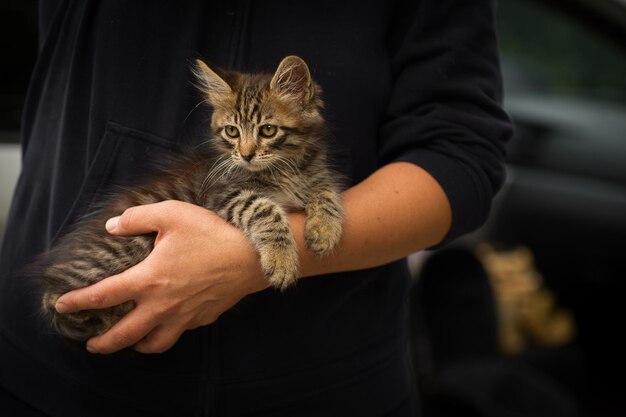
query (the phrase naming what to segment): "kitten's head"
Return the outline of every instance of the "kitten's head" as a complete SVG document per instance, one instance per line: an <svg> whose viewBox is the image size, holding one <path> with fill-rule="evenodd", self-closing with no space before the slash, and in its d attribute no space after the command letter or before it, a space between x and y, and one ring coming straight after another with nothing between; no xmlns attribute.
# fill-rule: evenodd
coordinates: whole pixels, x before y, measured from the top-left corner
<svg viewBox="0 0 626 417"><path fill-rule="evenodd" d="M260 171L273 166L296 166L314 151L319 149L318 139L322 133L324 122L321 112L323 105L320 97L321 89L313 82L307 65L300 57L288 56L282 60L274 74L245 74L212 69L199 59L196 63L195 74L207 101L213 107L212 126L217 147L225 156L229 156L236 165L251 171Z"/></svg>

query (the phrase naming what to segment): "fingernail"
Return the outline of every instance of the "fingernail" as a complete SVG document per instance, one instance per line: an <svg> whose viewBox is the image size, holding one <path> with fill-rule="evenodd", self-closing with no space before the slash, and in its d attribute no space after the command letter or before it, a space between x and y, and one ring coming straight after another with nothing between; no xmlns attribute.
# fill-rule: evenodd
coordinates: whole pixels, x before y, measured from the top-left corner
<svg viewBox="0 0 626 417"><path fill-rule="evenodd" d="M57 302L55 305L55 308L58 313L66 313L69 309L67 305L65 303L61 302Z"/></svg>
<svg viewBox="0 0 626 417"><path fill-rule="evenodd" d="M119 220L119 216L115 217L108 219L105 225L106 230L110 232L114 231L116 228Z"/></svg>
<svg viewBox="0 0 626 417"><path fill-rule="evenodd" d="M94 348L89 345L86 345L86 349L89 353L94 354L98 354L98 353Z"/></svg>

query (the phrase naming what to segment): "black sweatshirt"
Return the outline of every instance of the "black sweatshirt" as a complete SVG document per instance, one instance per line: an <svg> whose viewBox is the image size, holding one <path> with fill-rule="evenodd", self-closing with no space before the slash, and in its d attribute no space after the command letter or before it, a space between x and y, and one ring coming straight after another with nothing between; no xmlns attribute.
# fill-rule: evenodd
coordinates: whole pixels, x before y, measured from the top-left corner
<svg viewBox="0 0 626 417"><path fill-rule="evenodd" d="M147 171L158 155L201 140L207 129L209 109L202 106L188 67L195 57L203 57L220 66L245 71L273 72L283 56L294 54L303 57L323 90L336 162L351 181L357 183L386 163L405 160L425 168L444 188L454 213L448 241L479 226L488 215L491 198L503 181L503 148L512 131L501 105L500 79L491 0L426 0L210 1L42 0L40 7L40 53L30 86L23 124L23 164L0 254L0 385L53 416L145 415L155 416L246 415L378 416L391 410L411 395L404 349L408 272L404 261L377 268L304 280L284 295L271 290L249 296L212 325L185 333L173 349L161 355L142 355L131 351L109 356L91 355L51 334L37 317L37 298L16 271L38 252L45 250L108 184L127 184Z"/></svg>

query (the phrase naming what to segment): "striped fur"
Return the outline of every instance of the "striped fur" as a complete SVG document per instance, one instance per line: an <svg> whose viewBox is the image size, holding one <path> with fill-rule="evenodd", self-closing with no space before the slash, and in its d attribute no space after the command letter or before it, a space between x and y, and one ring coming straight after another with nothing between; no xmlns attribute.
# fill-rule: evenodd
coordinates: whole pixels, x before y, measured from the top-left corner
<svg viewBox="0 0 626 417"><path fill-rule="evenodd" d="M57 314L54 307L57 299L66 292L92 284L109 276L120 273L144 259L152 249L155 236L117 237L108 235L102 227L107 218L120 214L128 207L173 199L192 203L212 210L247 234L258 252L263 270L271 285L282 290L295 283L298 275L298 256L287 217L289 211L302 211L306 213L305 240L309 249L321 257L333 250L339 242L342 230L342 210L340 198L339 176L329 168L325 142L326 132L319 87L312 80L306 64L299 57L289 56L282 61L275 74L245 74L213 70L199 60L194 71L207 103L213 107L212 126L213 134L205 147L173 158L160 172L143 182L99 204L100 208L77 224L46 253L27 269L29 274L37 277L41 284L43 312L57 332L70 339L82 341L107 330L135 306L132 301L108 309L84 311L71 314Z"/></svg>

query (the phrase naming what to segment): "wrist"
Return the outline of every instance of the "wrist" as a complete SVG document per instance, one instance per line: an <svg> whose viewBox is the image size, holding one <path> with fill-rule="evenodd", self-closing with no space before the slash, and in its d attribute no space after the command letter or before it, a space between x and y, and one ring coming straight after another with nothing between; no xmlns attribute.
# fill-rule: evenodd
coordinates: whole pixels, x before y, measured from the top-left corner
<svg viewBox="0 0 626 417"><path fill-rule="evenodd" d="M302 278L336 272L333 268L335 255L333 253L320 257L316 256L306 245L305 240L305 229L306 215L301 212L295 212L288 215L293 236L296 243L299 259L299 278Z"/></svg>

